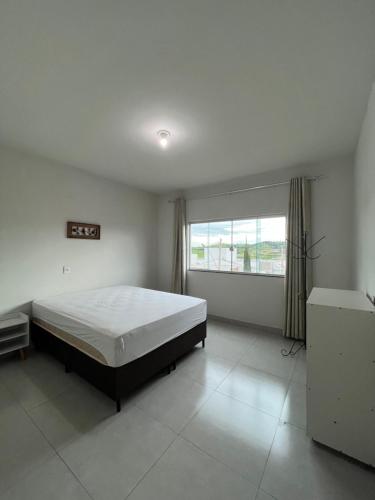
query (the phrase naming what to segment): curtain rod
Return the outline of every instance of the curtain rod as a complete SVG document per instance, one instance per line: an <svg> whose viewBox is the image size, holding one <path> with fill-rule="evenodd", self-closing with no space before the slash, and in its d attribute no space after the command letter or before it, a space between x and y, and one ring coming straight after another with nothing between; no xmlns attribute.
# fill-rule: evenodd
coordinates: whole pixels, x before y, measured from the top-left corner
<svg viewBox="0 0 375 500"><path fill-rule="evenodd" d="M275 183L245 188L228 191L224 192L216 193L209 195L198 197L188 198L187 201L193 200L214 198L227 195L231 195L250 191L254 190L265 189L289 184L290 180L286 181ZM319 176L306 177L307 180L312 181L317 181L321 179L327 177L323 175L317 175ZM176 200L168 200L168 203L174 203Z"/></svg>

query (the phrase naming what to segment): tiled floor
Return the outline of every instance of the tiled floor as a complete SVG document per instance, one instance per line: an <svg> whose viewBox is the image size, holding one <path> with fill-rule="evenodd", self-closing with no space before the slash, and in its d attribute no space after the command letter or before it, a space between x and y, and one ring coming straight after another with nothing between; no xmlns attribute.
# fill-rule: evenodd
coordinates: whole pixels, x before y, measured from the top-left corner
<svg viewBox="0 0 375 500"><path fill-rule="evenodd" d="M375 500L375 473L313 443L305 434L305 386L306 380L305 353L301 352L296 359L282 357L279 350L289 344L281 337L212 320L209 324L206 349L197 348L178 363L176 370L169 375L158 377L143 387L125 403L120 414L115 414L113 402L73 374L66 375L61 365L45 355L33 353L25 363L14 358L0 361L0 498L8 500L100 499L105 500L273 500Z"/></svg>

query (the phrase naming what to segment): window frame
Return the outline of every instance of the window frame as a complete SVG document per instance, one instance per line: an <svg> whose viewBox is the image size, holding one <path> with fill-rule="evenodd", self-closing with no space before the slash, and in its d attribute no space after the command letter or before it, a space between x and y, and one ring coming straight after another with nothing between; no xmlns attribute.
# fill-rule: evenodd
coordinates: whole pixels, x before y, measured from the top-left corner
<svg viewBox="0 0 375 500"><path fill-rule="evenodd" d="M237 221L256 219L262 219L284 217L285 219L285 244L287 241L287 215L284 213L276 213L274 214L261 215L233 218L216 218L208 219L190 220L187 225L187 237L186 237L188 252L188 260L187 271L190 272L215 273L236 275L259 276L275 278L281 278L285 279L285 274L258 273L245 271L234 271L202 269L191 268L191 226L195 224L203 224L213 222L230 222L232 227L231 236L233 247L233 223ZM231 267L233 263L232 256L231 258Z"/></svg>

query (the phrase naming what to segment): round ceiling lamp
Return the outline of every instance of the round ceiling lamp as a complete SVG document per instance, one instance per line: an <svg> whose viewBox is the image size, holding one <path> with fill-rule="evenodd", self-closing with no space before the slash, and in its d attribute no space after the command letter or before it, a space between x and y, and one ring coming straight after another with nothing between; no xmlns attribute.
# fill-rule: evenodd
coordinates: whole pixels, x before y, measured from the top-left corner
<svg viewBox="0 0 375 500"><path fill-rule="evenodd" d="M169 140L171 136L171 133L167 130L159 130L157 133L157 135L159 139L159 143L162 148L165 149L167 148L169 144Z"/></svg>

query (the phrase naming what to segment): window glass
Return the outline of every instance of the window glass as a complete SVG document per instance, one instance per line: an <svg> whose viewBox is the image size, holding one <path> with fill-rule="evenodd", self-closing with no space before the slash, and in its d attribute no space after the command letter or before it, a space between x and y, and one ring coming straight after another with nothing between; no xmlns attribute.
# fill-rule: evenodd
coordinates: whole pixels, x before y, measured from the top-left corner
<svg viewBox="0 0 375 500"><path fill-rule="evenodd" d="M286 217L260 217L254 218L212 222L190 223L190 270L205 270L240 273L252 273L272 275L285 275L286 255L286 243L285 239L286 223Z"/></svg>
<svg viewBox="0 0 375 500"><path fill-rule="evenodd" d="M233 264L232 271L237 272L256 272L256 219L252 219L248 220L237 220L233 221Z"/></svg>
<svg viewBox="0 0 375 500"><path fill-rule="evenodd" d="M208 258L208 269L218 271L231 271L232 249L231 251L232 243L232 225L231 221L226 221L222 222L209 222L209 235Z"/></svg>
<svg viewBox="0 0 375 500"><path fill-rule="evenodd" d="M258 250L257 263L257 272L264 274L285 274L286 253L285 230L285 217L278 217L276 218L267 218L257 219L258 226L257 246Z"/></svg>
<svg viewBox="0 0 375 500"><path fill-rule="evenodd" d="M190 224L190 269L208 269L208 223L202 223L197 224Z"/></svg>

